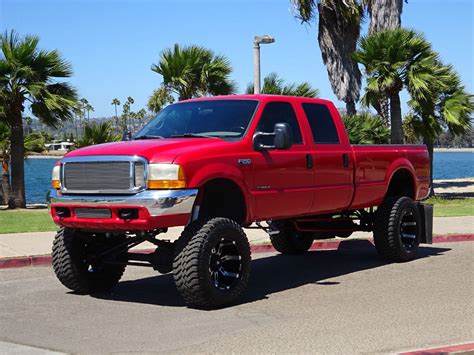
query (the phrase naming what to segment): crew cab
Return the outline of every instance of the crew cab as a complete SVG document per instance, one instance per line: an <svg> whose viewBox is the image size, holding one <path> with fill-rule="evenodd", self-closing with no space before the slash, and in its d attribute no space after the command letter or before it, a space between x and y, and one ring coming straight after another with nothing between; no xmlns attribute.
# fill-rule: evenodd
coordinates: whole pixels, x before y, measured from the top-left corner
<svg viewBox="0 0 474 355"><path fill-rule="evenodd" d="M308 251L315 239L350 236L353 231L373 231L375 247L381 256L396 263L414 259L420 242L431 242L432 208L419 202L429 195L430 170L428 150L422 145L351 145L339 112L329 100L267 95L232 95L182 101L166 107L145 125L131 140L87 147L69 152L53 168L50 207L52 218L60 227L53 244L53 267L58 278L67 287L77 292L86 293L109 290L119 281L127 265L148 265L163 273L172 272L178 291L189 305L200 308L215 308L231 304L245 291L250 273L250 248L244 230L248 228L261 228L267 232L275 249L283 254L300 254ZM145 241L155 244L157 249L151 254L133 253L129 249ZM174 244L166 240L167 228L185 226L181 236Z"/></svg>

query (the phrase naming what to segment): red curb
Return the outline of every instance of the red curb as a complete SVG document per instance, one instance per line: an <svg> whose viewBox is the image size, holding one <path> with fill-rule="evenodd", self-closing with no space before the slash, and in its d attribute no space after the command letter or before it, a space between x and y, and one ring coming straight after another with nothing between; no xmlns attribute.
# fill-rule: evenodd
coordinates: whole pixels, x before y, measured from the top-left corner
<svg viewBox="0 0 474 355"><path fill-rule="evenodd" d="M453 345L449 346L430 349L421 350L406 352L400 353L403 355L424 355L445 354L459 352L469 351L474 350L474 343L469 343L465 344Z"/></svg>
<svg viewBox="0 0 474 355"><path fill-rule="evenodd" d="M474 234L458 234L454 235L439 235L433 236L433 243L455 242L470 241L474 241Z"/></svg>
<svg viewBox="0 0 474 355"><path fill-rule="evenodd" d="M316 241L312 245L310 250L349 250L366 248L373 246L373 239L354 239L352 240ZM51 265L52 258L51 255L35 255L31 256L22 256L16 257L0 258L0 269L9 268L15 268L31 266L47 266ZM453 242L474 241L474 234L454 234L452 235L439 235L433 236L433 244L442 243ZM276 251L272 245L268 243L261 244L252 244L250 247L252 253L268 253ZM154 251L154 249L141 249L133 252L140 253L150 253Z"/></svg>

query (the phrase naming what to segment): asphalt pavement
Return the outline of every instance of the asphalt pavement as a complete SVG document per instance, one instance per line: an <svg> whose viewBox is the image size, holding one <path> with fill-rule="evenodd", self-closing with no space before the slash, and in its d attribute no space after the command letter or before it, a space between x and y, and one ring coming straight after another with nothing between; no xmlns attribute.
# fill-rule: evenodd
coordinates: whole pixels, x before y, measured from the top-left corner
<svg viewBox="0 0 474 355"><path fill-rule="evenodd" d="M367 241L367 247L329 251L313 251L303 256L285 256L274 254L256 254L252 263L252 275L248 291L240 304L220 310L204 311L187 308L176 292L171 275L161 275L147 268L128 268L124 278L112 292L87 296L72 294L57 281L50 267L7 269L0 270L0 352L53 350L61 352L88 353L143 353L147 352L186 353L340 353L390 353L470 342L474 341L474 242L436 244L420 247L420 258L409 263L387 264L379 259L373 247Z"/></svg>

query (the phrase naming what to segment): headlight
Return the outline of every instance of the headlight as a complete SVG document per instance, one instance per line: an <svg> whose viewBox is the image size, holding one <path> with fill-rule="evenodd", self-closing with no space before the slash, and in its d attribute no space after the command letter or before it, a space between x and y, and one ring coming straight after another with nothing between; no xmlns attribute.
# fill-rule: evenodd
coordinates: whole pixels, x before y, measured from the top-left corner
<svg viewBox="0 0 474 355"><path fill-rule="evenodd" d="M57 165L53 167L52 174L52 187L58 189L60 188L60 165Z"/></svg>
<svg viewBox="0 0 474 355"><path fill-rule="evenodd" d="M153 189L161 189L184 188L186 187L186 183L184 174L183 170L179 165L171 164L149 164L147 174L147 184L148 188Z"/></svg>

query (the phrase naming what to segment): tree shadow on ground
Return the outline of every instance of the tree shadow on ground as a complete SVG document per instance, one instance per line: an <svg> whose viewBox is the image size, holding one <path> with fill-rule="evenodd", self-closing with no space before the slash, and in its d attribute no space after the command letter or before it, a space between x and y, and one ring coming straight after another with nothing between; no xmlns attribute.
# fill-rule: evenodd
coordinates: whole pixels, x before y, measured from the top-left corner
<svg viewBox="0 0 474 355"><path fill-rule="evenodd" d="M238 304L248 303L267 298L269 295L309 284L314 284L327 286L341 283L338 281L331 281L330 279L340 276L387 265L377 254L374 247L369 241L360 240L342 242L338 250L329 250L311 251L304 255L296 256L283 255L279 254L266 256L253 260L250 280L247 291ZM136 280L120 282L110 293L93 294L96 298L126 302L142 303L172 307L184 307L185 303L179 295L177 291L171 274L159 275ZM446 248L430 247L420 247L419 252L419 258L438 256L450 250Z"/></svg>

